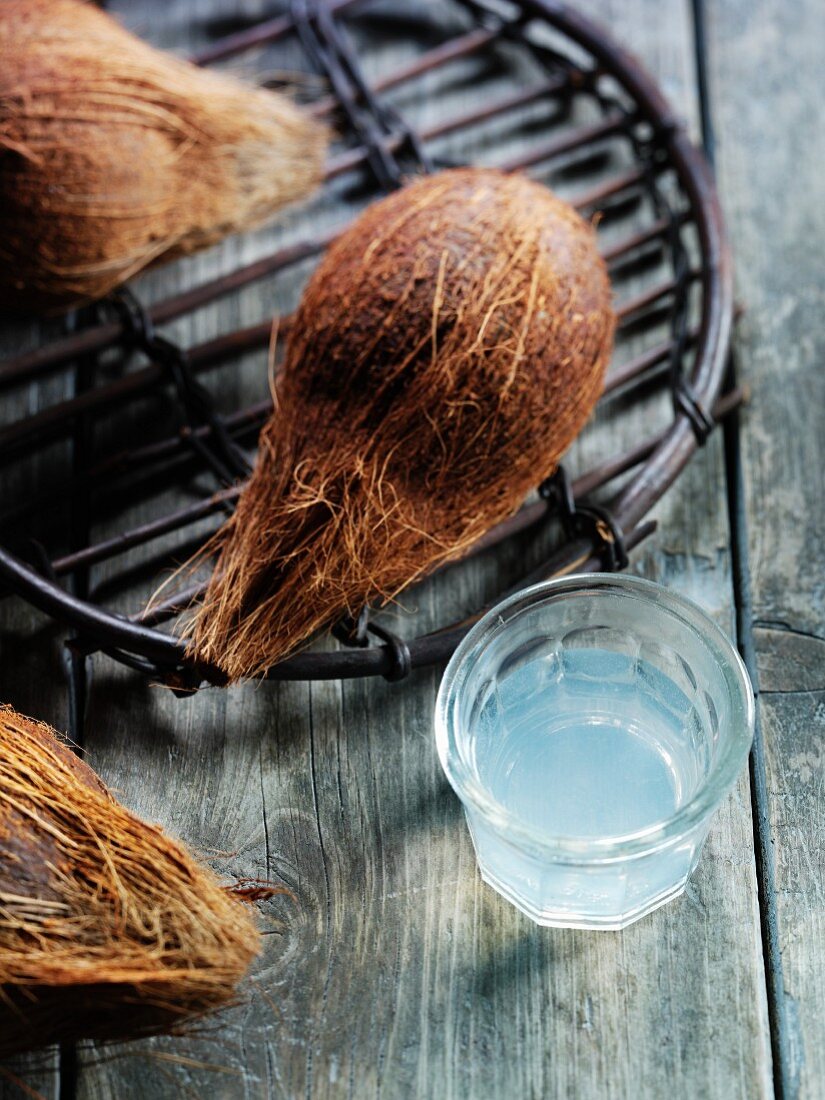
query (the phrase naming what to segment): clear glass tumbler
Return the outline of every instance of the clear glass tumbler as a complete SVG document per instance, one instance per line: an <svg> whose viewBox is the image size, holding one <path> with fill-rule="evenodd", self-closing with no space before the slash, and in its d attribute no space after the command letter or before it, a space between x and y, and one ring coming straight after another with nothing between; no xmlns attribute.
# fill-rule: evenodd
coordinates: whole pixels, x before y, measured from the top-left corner
<svg viewBox="0 0 825 1100"><path fill-rule="evenodd" d="M435 721L437 746L444 771L463 804L483 879L540 925L620 929L682 892L698 858L714 812L731 789L746 760L753 736L754 702L749 677L734 647L712 620L690 601L658 585L630 575L590 574L559 579L528 588L496 606L473 627L450 660L439 691Z"/></svg>

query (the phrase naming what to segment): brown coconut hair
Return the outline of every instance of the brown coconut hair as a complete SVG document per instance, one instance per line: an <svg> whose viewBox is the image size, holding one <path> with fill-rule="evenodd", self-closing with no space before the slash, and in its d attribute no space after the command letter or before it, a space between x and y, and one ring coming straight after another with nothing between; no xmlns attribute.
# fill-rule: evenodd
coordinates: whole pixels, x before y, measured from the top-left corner
<svg viewBox="0 0 825 1100"><path fill-rule="evenodd" d="M260 222L280 206L311 194L321 177L327 141L326 129L280 94L248 86L228 76L204 70L143 43L94 5L72 0L3 0L0 16L0 286L0 308L42 309L67 306L99 297L149 264L199 250L238 230Z"/></svg>
<svg viewBox="0 0 825 1100"><path fill-rule="evenodd" d="M184 1021L231 1002L237 986L261 945L254 914L179 844L117 803L97 775L47 726L0 705L0 1058L63 1040L136 1038L180 1026Z"/></svg>
<svg viewBox="0 0 825 1100"><path fill-rule="evenodd" d="M260 674L337 617L389 599L429 570L455 557L518 507L529 490L550 474L588 417L599 395L612 348L614 322L609 281L591 229L569 205L524 176L468 167L420 179L373 205L332 245L308 284L288 340L272 416L261 435L257 465L233 515L210 547L220 553L209 588L194 620L193 654L222 669L230 681Z"/></svg>

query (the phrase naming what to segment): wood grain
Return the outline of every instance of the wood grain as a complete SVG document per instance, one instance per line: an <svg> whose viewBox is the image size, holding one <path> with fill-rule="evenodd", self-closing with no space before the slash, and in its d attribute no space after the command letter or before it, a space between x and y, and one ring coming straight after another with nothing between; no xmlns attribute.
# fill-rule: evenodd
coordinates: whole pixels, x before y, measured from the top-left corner
<svg viewBox="0 0 825 1100"><path fill-rule="evenodd" d="M295 892L264 906L265 949L240 1005L186 1038L152 1040L112 1051L84 1046L77 1092L82 1098L199 1096L348 1097L660 1097L676 1089L680 1095L717 1098L769 1096L770 1066L748 786L744 778L718 817L688 895L619 934L539 930L479 881L460 809L441 775L433 749L430 723L439 673L422 671L400 686L380 681L247 686L181 700L96 657L85 736L92 762L128 805L188 841L225 873L281 880ZM695 598L728 630L733 623L722 442L714 437L657 510L661 531L634 568ZM696 108L690 12L688 0L588 0L582 7L607 24L648 64L695 128ZM524 538L437 578L406 597L420 630L466 612L518 578L540 555L543 540ZM265 230L140 281L149 298L228 269L299 233L299 213ZM155 43L188 51L203 42L209 16L228 13L225 3L125 4L113 8ZM287 280L255 287L177 325L174 331L186 344L291 306L298 288ZM649 433L649 418L667 414L666 397L654 394L637 408L611 403L570 456L574 470ZM263 356L250 356L220 382L251 401L266 392ZM422 119L440 112L439 83L428 77L427 99L398 103ZM366 60L377 68L391 69L403 53L389 24L384 48ZM452 104L473 105L473 86L449 88ZM317 202L311 210L318 226L330 217ZM400 611L388 617L403 631L412 629ZM146 506L136 506L127 519L147 518Z"/></svg>
<svg viewBox="0 0 825 1100"><path fill-rule="evenodd" d="M742 376L753 388L755 399L742 424L742 453L751 575L752 625L758 668L767 771L768 821L775 859L777 924L784 983L781 995L788 1030L784 1077L787 1096L825 1097L825 998L821 964L825 953L825 867L822 801L825 770L825 543L822 470L825 463L825 341L821 320L825 288L825 175L825 120L819 107L825 52L821 5L812 0L789 7L771 0L731 1L709 8L711 89L720 182L734 242L739 294L747 308L737 335L737 358Z"/></svg>

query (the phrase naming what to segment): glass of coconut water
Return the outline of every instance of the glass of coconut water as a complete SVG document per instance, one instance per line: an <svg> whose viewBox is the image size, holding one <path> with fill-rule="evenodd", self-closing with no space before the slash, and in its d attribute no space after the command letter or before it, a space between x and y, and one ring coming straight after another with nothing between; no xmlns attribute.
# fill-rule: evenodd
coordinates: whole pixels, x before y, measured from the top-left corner
<svg viewBox="0 0 825 1100"><path fill-rule="evenodd" d="M620 929L682 892L698 858L714 812L731 789L746 760L753 736L754 702L749 677L734 647L712 620L694 604L659 585L631 576L588 574L547 582L516 593L486 614L461 643L445 671L436 706L436 743L445 773L463 803L483 879L534 920L544 925Z"/></svg>

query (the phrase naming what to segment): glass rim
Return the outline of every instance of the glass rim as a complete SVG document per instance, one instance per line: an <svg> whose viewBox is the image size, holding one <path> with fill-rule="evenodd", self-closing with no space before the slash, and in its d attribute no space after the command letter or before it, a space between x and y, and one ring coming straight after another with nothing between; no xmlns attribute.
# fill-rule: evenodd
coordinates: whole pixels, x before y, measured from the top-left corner
<svg viewBox="0 0 825 1100"><path fill-rule="evenodd" d="M435 719L436 745L442 769L457 795L514 845L554 857L557 861L592 862L621 858L656 850L689 831L716 810L739 776L752 742L755 717L755 697L745 665L731 641L709 615L691 600L655 582L632 575L609 573L584 573L544 581L514 593L487 611L461 641L446 667L436 698ZM624 596L635 596L661 612L680 619L712 653L729 688L734 712L722 749L693 796L670 817L628 834L586 838L572 834L548 834L527 824L502 806L473 775L458 748L455 712L468 672L467 657L490 644L517 614L562 596L611 589Z"/></svg>

